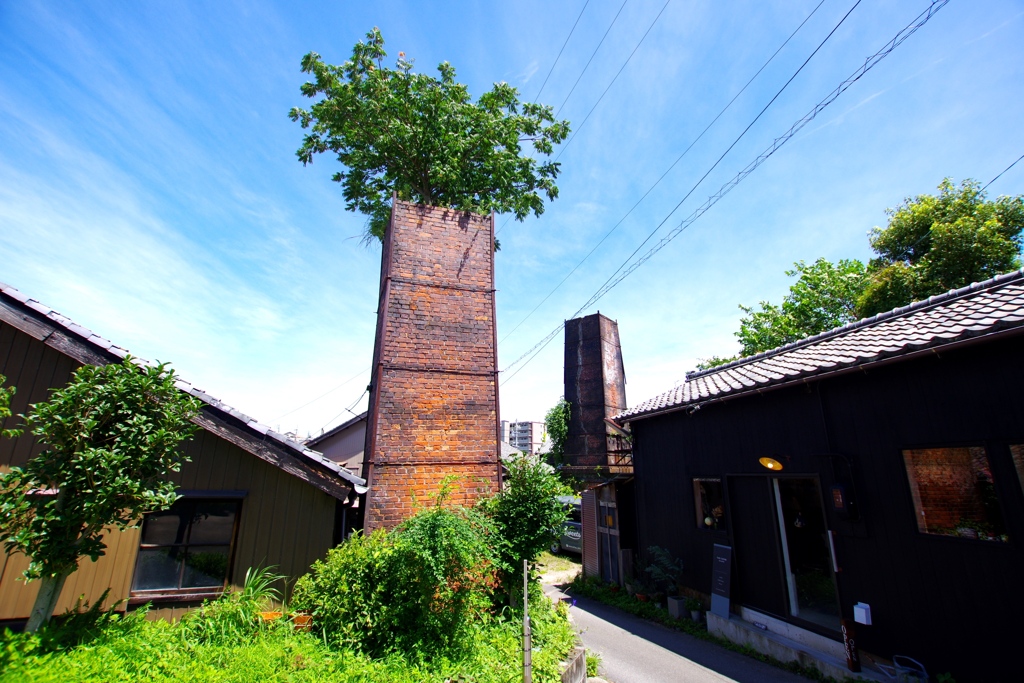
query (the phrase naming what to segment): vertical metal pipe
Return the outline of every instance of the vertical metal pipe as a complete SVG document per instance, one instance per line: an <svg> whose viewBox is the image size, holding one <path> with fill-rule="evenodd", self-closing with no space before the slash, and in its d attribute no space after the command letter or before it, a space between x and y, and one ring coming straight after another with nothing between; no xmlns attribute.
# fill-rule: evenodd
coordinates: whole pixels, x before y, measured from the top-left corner
<svg viewBox="0 0 1024 683"><path fill-rule="evenodd" d="M524 591L523 600L524 610L523 633L523 679L524 683L532 683L532 638L530 621L528 609L528 562L524 559L523 563L524 583L523 581Z"/></svg>

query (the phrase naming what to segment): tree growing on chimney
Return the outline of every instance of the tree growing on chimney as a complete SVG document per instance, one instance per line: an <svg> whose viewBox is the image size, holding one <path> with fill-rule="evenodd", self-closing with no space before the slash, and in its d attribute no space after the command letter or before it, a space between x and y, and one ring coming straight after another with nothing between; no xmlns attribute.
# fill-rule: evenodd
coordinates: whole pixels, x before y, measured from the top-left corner
<svg viewBox="0 0 1024 683"><path fill-rule="evenodd" d="M345 169L334 174L333 180L342 184L347 209L368 216L365 240L382 239L390 216L392 192L404 201L482 213L511 211L520 222L531 212L539 216L544 210L543 194L551 201L557 197L558 162L537 160L522 154L522 144L530 143L538 156L550 156L554 145L564 141L570 130L568 121L555 121L551 106L519 102L517 89L506 83L499 83L473 103L466 86L455 81L455 69L446 61L437 66L441 78L413 72L413 62L400 51L395 68L384 67L384 39L376 27L353 47L352 57L339 67L325 63L314 51L302 58L302 70L316 79L301 86L302 95L318 100L307 110L295 106L289 116L308 131L296 154L305 166L319 153L334 152Z"/></svg>

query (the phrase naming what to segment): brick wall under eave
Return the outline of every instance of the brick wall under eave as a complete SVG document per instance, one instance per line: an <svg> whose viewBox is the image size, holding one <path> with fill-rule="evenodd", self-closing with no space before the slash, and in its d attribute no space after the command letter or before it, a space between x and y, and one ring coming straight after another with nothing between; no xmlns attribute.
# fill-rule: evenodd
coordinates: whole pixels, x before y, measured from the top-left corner
<svg viewBox="0 0 1024 683"><path fill-rule="evenodd" d="M448 209L411 204L395 200L383 250L380 295L366 441L364 472L369 486L364 526L367 531L394 526L433 500L445 475L459 476L449 503L468 506L497 489L500 481L497 370L494 291L493 218Z"/></svg>

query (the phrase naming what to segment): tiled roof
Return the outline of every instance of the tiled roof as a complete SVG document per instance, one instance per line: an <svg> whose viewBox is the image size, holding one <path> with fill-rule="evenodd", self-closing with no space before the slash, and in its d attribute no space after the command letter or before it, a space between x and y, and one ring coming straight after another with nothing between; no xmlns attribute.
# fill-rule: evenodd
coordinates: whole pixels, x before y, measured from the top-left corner
<svg viewBox="0 0 1024 683"><path fill-rule="evenodd" d="M709 401L726 399L778 385L832 374L879 361L898 358L923 350L957 343L1024 326L1024 273L1022 269L868 318L765 352L707 370L688 373L685 382L616 416L617 421L627 421Z"/></svg>
<svg viewBox="0 0 1024 683"><path fill-rule="evenodd" d="M175 383L178 388L196 398L222 417L227 416L242 424L251 436L258 436L260 440L268 440L300 460L326 470L340 477L352 486L358 487L358 493L365 490L366 481L316 451L283 435L198 388L179 378ZM35 300L28 297L15 288L0 282L0 301L6 298L54 323L79 339L96 351L97 361L112 356L122 360L129 354L128 350L120 347ZM152 362L133 356L133 360L139 365L154 366Z"/></svg>
<svg viewBox="0 0 1024 683"><path fill-rule="evenodd" d="M304 442L306 446L315 446L329 438L350 427L358 423L358 422L367 420L368 412L364 412L315 437L308 438Z"/></svg>

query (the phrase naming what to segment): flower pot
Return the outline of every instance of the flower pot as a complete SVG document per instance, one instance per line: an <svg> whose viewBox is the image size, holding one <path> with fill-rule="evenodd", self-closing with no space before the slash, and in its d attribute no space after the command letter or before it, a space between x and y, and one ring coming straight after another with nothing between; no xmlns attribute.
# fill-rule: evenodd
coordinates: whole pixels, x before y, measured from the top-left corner
<svg viewBox="0 0 1024 683"><path fill-rule="evenodd" d="M681 596L667 596L667 602L669 615L677 620L683 618L686 613L685 606L685 597Z"/></svg>
<svg viewBox="0 0 1024 683"><path fill-rule="evenodd" d="M635 596L638 601L643 602L647 602L650 600L649 599L648 595L641 593L636 593Z"/></svg>
<svg viewBox="0 0 1024 683"><path fill-rule="evenodd" d="M264 612L260 612L259 615L260 619L265 622L268 622L276 620L282 617L282 612L278 611L268 611Z"/></svg>
<svg viewBox="0 0 1024 683"><path fill-rule="evenodd" d="M293 614L292 619L295 631L303 631L307 632L311 630L312 624L312 615L306 614Z"/></svg>
<svg viewBox="0 0 1024 683"><path fill-rule="evenodd" d="M616 584L612 584L614 585L609 586L609 590L614 593L615 593L619 592L620 588L620 586Z"/></svg>
<svg viewBox="0 0 1024 683"><path fill-rule="evenodd" d="M691 610L690 613L692 620L697 623L701 622L701 610Z"/></svg>

